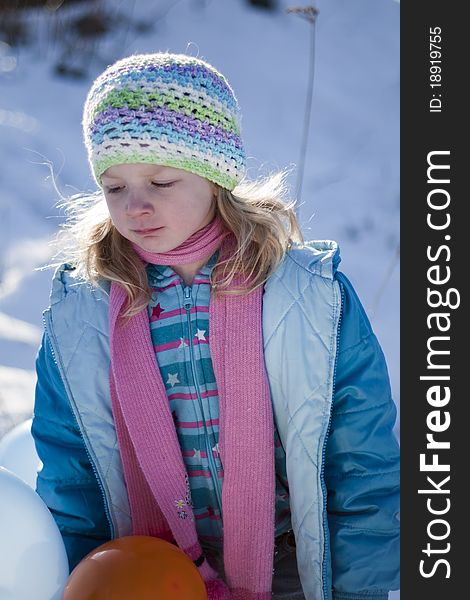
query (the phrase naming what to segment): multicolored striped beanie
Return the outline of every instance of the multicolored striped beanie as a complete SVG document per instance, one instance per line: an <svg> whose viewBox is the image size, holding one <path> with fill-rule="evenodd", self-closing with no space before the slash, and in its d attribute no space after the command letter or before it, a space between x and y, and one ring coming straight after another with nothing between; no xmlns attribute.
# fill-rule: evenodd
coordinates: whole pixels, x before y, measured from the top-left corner
<svg viewBox="0 0 470 600"><path fill-rule="evenodd" d="M84 106L83 127L89 162L97 183L101 186L101 175L109 166L125 163L151 163L183 169L203 177L229 190L233 190L244 175L246 157L240 134L240 111L234 92L223 75L204 60L181 54L156 53L129 56L111 65L95 80L89 92Z"/></svg>

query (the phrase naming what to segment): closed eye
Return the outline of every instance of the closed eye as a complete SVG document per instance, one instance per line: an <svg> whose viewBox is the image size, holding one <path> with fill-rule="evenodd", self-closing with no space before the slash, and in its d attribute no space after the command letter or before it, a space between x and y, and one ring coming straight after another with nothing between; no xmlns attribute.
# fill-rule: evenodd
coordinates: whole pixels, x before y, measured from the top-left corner
<svg viewBox="0 0 470 600"><path fill-rule="evenodd" d="M169 182L152 182L152 186L153 186L160 189L161 188L168 188L174 185L175 181L171 181ZM106 192L110 194L114 194L118 193L123 190L125 186L106 186Z"/></svg>
<svg viewBox="0 0 470 600"><path fill-rule="evenodd" d="M152 185L159 188L168 188L172 186L175 182L173 181L169 182L152 182Z"/></svg>
<svg viewBox="0 0 470 600"><path fill-rule="evenodd" d="M110 194L117 193L124 189L123 186L115 186L111 187L107 187L106 189L106 192Z"/></svg>

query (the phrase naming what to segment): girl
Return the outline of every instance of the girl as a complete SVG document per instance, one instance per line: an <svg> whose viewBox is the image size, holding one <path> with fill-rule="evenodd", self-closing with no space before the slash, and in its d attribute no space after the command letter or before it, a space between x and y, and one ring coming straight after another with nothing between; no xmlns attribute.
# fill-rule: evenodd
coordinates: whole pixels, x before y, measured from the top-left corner
<svg viewBox="0 0 470 600"><path fill-rule="evenodd" d="M390 589L398 589L399 507L399 447L392 431L396 416L383 354L349 280L337 270L340 252L333 241L304 243L291 205L283 201L283 175L256 182L244 180L245 159L237 100L225 77L205 61L184 55L161 53L128 57L109 67L93 84L84 106L84 134L90 165L101 191L84 206L72 199L71 229L76 245L54 275L49 309L45 310L45 332L37 360L38 377L33 432L43 466L36 487L58 522L72 568L91 550L109 539L134 534L152 535L174 542L194 561L204 579L209 599L256 600L291 598L314 600L385 600Z"/></svg>

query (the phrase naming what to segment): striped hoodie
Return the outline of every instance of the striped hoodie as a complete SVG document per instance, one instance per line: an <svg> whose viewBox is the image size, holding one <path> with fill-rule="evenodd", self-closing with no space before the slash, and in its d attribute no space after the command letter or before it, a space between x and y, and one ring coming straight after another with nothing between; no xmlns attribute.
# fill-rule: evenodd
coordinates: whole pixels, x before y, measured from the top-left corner
<svg viewBox="0 0 470 600"><path fill-rule="evenodd" d="M152 297L149 307L149 321L154 350L166 391L189 480L197 532L201 544L218 549L223 548L223 533L222 490L224 474L218 448L219 426L219 397L210 352L209 310L210 296L210 274L219 254L217 250L195 277L191 286L187 286L178 274L170 266L148 265L147 270ZM281 444L277 428L274 422L276 485L276 508L275 531L276 536L291 528L285 452ZM183 503L180 512L180 518L187 518Z"/></svg>

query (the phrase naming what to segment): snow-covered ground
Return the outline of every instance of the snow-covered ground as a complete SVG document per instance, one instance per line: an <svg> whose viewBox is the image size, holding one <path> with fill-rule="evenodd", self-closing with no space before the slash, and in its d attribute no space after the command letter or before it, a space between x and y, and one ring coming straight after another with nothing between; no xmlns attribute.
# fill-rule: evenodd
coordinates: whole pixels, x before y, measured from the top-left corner
<svg viewBox="0 0 470 600"><path fill-rule="evenodd" d="M39 46L17 50L0 43L0 434L31 414L34 391L34 359L42 328L42 310L47 306L50 271L35 271L50 258L48 240L59 222L58 199L48 170L51 164L62 194L93 189L81 136L81 109L91 81L107 64L130 53L163 50L186 52L206 58L226 75L236 92L243 112L243 133L249 156L249 173L251 177L298 164L304 124L312 25L298 15L286 11L287 7L308 5L279 0L276 13L254 8L243 0L187 0L126 2L119 0L107 2L114 14L125 13L127 20L88 57L77 47L75 60L88 67L85 79L61 78L53 73L61 47L49 37L51 29L44 17L34 17ZM387 357L395 402L399 405L399 4L392 0L315 0L318 13L315 34L315 79L308 148L299 215L305 239L337 239L343 252L342 268L356 287ZM145 32L129 25L137 21L152 26ZM295 192L297 171L293 170L289 180Z"/></svg>

